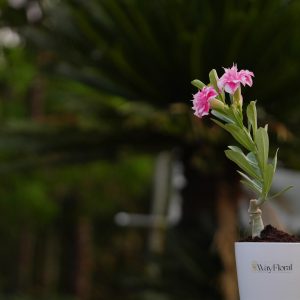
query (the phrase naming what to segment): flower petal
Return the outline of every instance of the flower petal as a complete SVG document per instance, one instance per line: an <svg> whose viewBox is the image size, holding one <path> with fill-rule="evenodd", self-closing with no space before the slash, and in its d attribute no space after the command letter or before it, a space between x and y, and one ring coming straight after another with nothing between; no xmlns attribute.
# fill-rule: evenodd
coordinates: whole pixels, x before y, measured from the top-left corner
<svg viewBox="0 0 300 300"><path fill-rule="evenodd" d="M220 90L224 90L228 93L233 94L237 90L241 83L245 87L245 85L252 86L253 83L252 78L254 76L253 72L246 70L244 70L238 71L237 67L234 63L231 68L224 68L225 72L221 77L217 83L218 87Z"/></svg>
<svg viewBox="0 0 300 300"><path fill-rule="evenodd" d="M193 105L192 109L195 110L194 114L200 118L206 115L208 115L210 108L210 104L209 102L210 100L215 98L218 94L214 89L213 87L204 87L202 90L193 95Z"/></svg>

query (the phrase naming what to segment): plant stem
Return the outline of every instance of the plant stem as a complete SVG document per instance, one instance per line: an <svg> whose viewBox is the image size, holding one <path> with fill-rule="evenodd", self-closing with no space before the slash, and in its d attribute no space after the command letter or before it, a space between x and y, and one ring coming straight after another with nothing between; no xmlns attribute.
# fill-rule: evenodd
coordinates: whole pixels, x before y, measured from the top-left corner
<svg viewBox="0 0 300 300"><path fill-rule="evenodd" d="M253 200L250 200L249 208L248 210L250 218L250 224L252 228L252 238L256 237L260 237L261 232L264 228L264 226L261 215L262 215L262 212L260 208L259 209L258 201L255 199L251 199Z"/></svg>

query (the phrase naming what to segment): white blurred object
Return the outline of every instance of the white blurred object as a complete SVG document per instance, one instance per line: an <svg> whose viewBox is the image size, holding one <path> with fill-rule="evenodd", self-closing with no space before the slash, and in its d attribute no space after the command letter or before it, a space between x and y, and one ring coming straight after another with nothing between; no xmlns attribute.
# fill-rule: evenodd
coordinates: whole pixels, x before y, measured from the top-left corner
<svg viewBox="0 0 300 300"><path fill-rule="evenodd" d="M20 8L24 7L27 2L26 0L8 0L9 5L14 8L16 9L20 9Z"/></svg>
<svg viewBox="0 0 300 300"><path fill-rule="evenodd" d="M173 159L171 154L163 151L157 158L154 177L154 189L152 206L150 214L135 214L124 212L120 212L116 214L114 219L116 224L120 226L145 227L153 228L171 226L175 226L180 221L182 214L182 199L180 191L185 186L186 182L184 175L183 164L179 161Z"/></svg>
<svg viewBox="0 0 300 300"><path fill-rule="evenodd" d="M11 28L7 27L4 27L0 28L0 46L11 48L15 47L19 45L21 41L21 39L18 33L12 30Z"/></svg>
<svg viewBox="0 0 300 300"><path fill-rule="evenodd" d="M280 218L287 228L294 232L300 231L300 172L281 168L277 170L277 171L273 181L273 189L275 193L281 190L290 185L294 186L278 198L273 199L270 203Z"/></svg>
<svg viewBox="0 0 300 300"><path fill-rule="evenodd" d="M30 2L27 7L26 13L28 21L33 23L39 21L42 17L43 15L42 10L38 2Z"/></svg>

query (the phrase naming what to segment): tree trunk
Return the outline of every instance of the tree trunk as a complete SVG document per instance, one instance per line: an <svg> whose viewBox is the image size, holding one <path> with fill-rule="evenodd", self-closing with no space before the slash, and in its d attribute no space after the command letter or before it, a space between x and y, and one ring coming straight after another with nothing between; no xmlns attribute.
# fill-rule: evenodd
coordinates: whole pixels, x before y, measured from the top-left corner
<svg viewBox="0 0 300 300"><path fill-rule="evenodd" d="M91 284L92 262L92 228L90 219L87 217L82 217L82 216L78 218L77 229L76 248L75 246L76 252L75 287L75 295L81 300L85 300L89 299L91 290Z"/></svg>
<svg viewBox="0 0 300 300"><path fill-rule="evenodd" d="M23 292L24 292L29 289L32 282L33 259L34 254L34 250L35 238L31 230L31 229L24 225L21 231L20 238L20 240L19 265L17 285L18 291Z"/></svg>
<svg viewBox="0 0 300 300"><path fill-rule="evenodd" d="M234 244L238 237L237 234L237 212L238 188L237 184L233 183L232 185L223 182L219 184L217 201L216 206L216 211L218 226L215 236L215 243L223 266L223 270L220 275L221 289L224 299L225 300L238 300L238 293L236 273L234 249Z"/></svg>

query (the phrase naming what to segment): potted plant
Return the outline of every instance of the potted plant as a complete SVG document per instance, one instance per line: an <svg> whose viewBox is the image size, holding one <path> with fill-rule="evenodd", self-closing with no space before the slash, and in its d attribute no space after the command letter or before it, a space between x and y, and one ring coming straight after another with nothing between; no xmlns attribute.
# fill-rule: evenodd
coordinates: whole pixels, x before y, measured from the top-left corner
<svg viewBox="0 0 300 300"><path fill-rule="evenodd" d="M238 173L241 177L241 182L253 191L258 197L249 201L249 217L252 233L250 238L235 243L235 250L240 300L300 300L300 239L278 230L269 225L264 227L261 208L266 201L278 196L291 187L290 186L275 195L269 196L272 181L277 165L277 150L272 159L269 158L269 146L268 125L260 128L257 124L257 117L256 102L252 100L249 104L244 104L242 93L242 86L252 86L254 74L247 70L238 70L236 64L229 68L225 68L223 75L219 78L216 71L212 70L209 74L210 81L207 85L199 80L195 80L191 83L199 89L193 98L193 109L196 116L201 118L211 113L213 122L230 133L238 145L228 146L225 155L239 167Z"/></svg>

